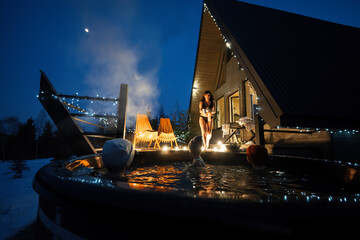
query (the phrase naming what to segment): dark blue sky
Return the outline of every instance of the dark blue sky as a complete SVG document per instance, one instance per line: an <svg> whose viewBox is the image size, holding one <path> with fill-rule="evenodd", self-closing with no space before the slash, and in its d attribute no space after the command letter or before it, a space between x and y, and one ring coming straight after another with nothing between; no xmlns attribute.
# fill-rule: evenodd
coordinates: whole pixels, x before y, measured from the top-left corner
<svg viewBox="0 0 360 240"><path fill-rule="evenodd" d="M16 115L23 121L30 117L35 118L42 108L36 97L38 93L40 74L38 70L42 69L48 76L58 91L65 94L96 95L107 97L116 97L121 83L129 83L129 109L130 113L143 112L149 107L155 113L160 105L164 105L165 111L170 112L176 104L185 109L189 104L198 38L202 4L202 0L184 0L180 1L166 0L98 0L55 0L49 1L35 0L31 1L1 0L0 6L0 118ZM247 0L246 2L300 14L360 28L360 1L348 0ZM90 106L93 111L102 111ZM87 27L90 32L84 32Z"/></svg>

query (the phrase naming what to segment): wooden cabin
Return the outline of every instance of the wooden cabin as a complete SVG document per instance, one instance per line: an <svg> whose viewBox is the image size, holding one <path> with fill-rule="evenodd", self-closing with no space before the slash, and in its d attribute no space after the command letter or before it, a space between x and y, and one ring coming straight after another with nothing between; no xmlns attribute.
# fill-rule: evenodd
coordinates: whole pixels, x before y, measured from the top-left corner
<svg viewBox="0 0 360 240"><path fill-rule="evenodd" d="M240 118L247 117L253 119L259 116L258 123L265 139L265 145L270 153L360 161L356 147L360 146L360 107L358 83L360 79L358 72L360 64L360 29L300 15L232 0L205 0L203 6L190 105L190 136L200 135L198 104L205 91L210 90L214 95L216 106L216 115L213 122L213 137L210 143L216 144L219 140L225 141L226 137L222 138L222 124L238 122ZM243 143L252 138L251 132L241 128L228 142ZM259 141L253 138L254 143Z"/></svg>

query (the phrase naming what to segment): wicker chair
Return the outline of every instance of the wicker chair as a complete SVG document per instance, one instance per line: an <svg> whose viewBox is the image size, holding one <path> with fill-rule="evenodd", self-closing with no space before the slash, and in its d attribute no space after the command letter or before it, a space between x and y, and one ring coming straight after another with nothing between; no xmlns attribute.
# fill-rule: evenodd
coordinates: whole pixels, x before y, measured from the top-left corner
<svg viewBox="0 0 360 240"><path fill-rule="evenodd" d="M178 146L171 123L169 118L160 118L160 122L158 130L158 136L155 143L154 148L156 147L160 148L160 142L170 142L171 146L172 149L173 147L173 143L174 141L177 148Z"/></svg>
<svg viewBox="0 0 360 240"><path fill-rule="evenodd" d="M158 137L158 132L153 130L149 121L146 114L137 114L136 120L136 124L133 144L135 149L136 144L140 142L149 142L148 148L150 148L151 144L154 141L156 144L156 140ZM154 146L155 149L155 144Z"/></svg>

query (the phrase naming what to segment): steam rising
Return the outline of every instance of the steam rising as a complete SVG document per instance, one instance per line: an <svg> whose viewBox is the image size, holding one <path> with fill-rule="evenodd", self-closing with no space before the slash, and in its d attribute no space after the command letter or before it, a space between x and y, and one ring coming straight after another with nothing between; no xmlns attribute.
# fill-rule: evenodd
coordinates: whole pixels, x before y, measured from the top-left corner
<svg viewBox="0 0 360 240"><path fill-rule="evenodd" d="M90 86L89 95L96 96L118 98L121 83L128 84L128 95L127 116L134 116L138 113L145 113L149 110L157 109L159 92L157 87L158 83L158 64L151 63L152 68L144 72L140 72L139 70L143 55L141 45L132 43L126 36L122 30L118 28L112 27L104 23L97 23L93 28L91 34L86 34L81 43L81 52L85 58L85 63L88 70L85 76L85 82ZM110 114L116 112L116 108L111 104L106 107L93 104L89 106L93 112Z"/></svg>

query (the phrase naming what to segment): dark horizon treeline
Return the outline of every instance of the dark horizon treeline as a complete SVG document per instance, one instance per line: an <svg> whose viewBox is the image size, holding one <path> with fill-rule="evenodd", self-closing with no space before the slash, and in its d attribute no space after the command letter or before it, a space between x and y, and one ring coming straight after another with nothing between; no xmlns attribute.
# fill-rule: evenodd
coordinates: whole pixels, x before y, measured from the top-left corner
<svg viewBox="0 0 360 240"><path fill-rule="evenodd" d="M27 119L27 121L23 123L15 116L7 117L3 119L0 119L0 160L21 160L45 158L66 158L74 155L71 149L55 126L49 119L46 112L42 110L35 119L31 118ZM169 115L165 114L163 107L160 107L159 113L155 116L148 116L151 124L154 130L158 129L159 122L160 118L170 118L174 132L177 138L179 143L185 143L187 139L188 133L187 127L188 114L177 105ZM135 127L135 124L126 130L130 134Z"/></svg>
<svg viewBox="0 0 360 240"><path fill-rule="evenodd" d="M57 158L66 157L72 155L72 151L66 143L59 132L55 130L53 125L50 120L46 120L41 124L30 117L25 123L21 123L18 118L13 116L14 117L8 117L0 120L0 160L20 160L44 158L52 157Z"/></svg>

